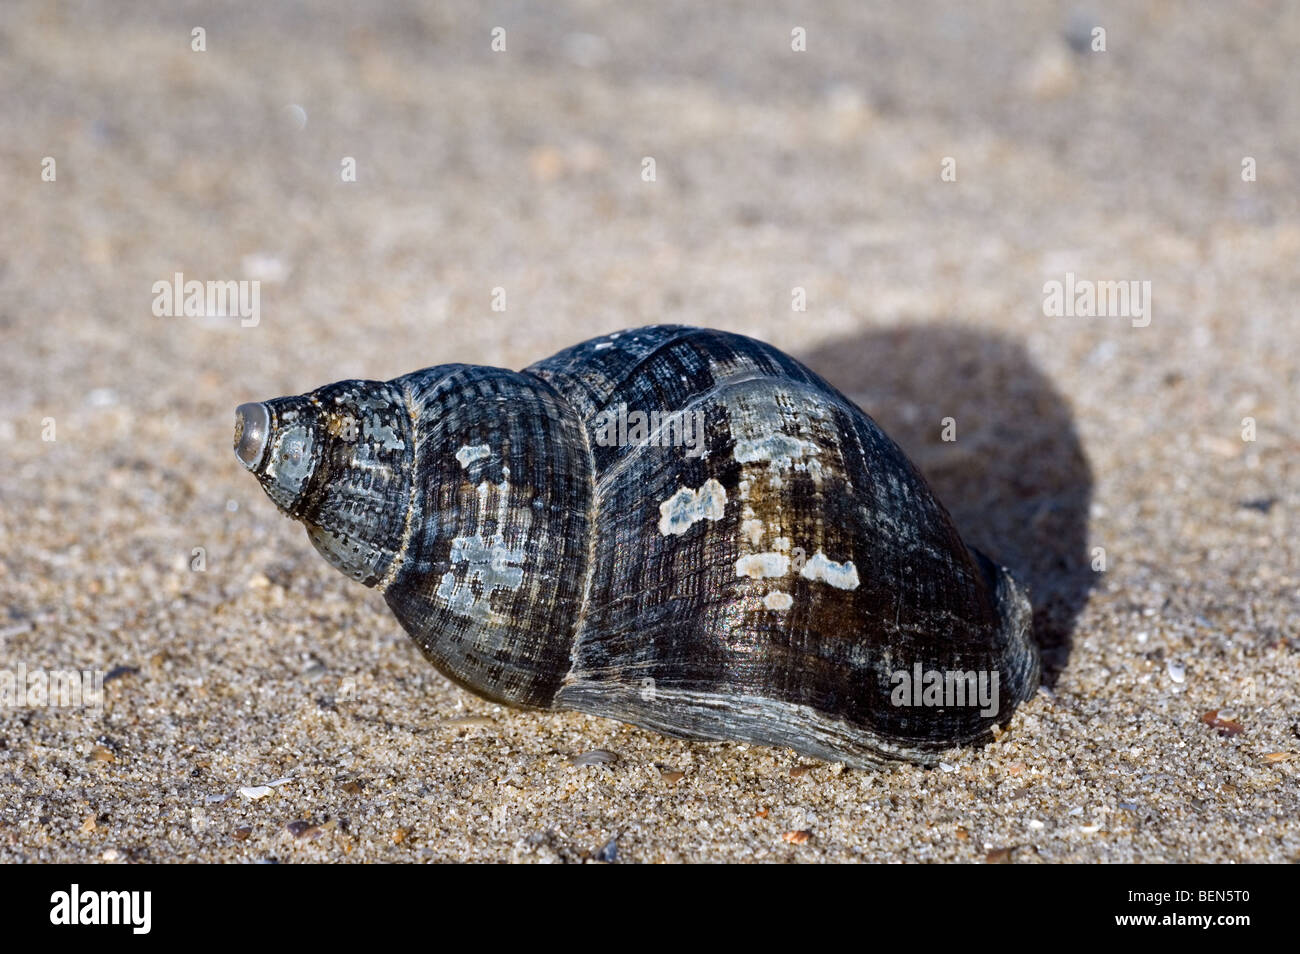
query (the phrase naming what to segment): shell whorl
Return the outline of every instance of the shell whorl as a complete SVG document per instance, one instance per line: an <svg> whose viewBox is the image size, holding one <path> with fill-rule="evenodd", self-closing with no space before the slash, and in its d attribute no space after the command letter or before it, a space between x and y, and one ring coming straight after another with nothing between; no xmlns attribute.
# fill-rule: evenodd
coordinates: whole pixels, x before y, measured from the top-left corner
<svg viewBox="0 0 1300 954"><path fill-rule="evenodd" d="M570 406L545 382L524 373L464 365L431 368L396 380L406 395L417 434L408 533L399 568L384 592L389 606L431 661L455 681L493 699L527 707L550 708L569 665L587 579L593 493L592 466L581 421Z"/></svg>
<svg viewBox="0 0 1300 954"><path fill-rule="evenodd" d="M775 348L741 335L662 325L587 342L531 367L591 421L616 402L648 411L702 409L708 452L695 458L651 445L594 447L597 479L595 573L576 642L574 667L557 704L633 722L668 734L783 744L813 755L863 764L894 757L928 761L942 749L981 738L1037 686L1038 658L1031 639L1029 600L1007 572L967 548L919 473L874 421L816 374ZM1001 698L995 715L971 706L942 709L893 705L895 673L920 671L998 673ZM702 493L711 480L720 484L725 500L719 513L699 516L683 534L662 532L663 507L684 490ZM618 544L630 538L642 542L635 550Z"/></svg>
<svg viewBox="0 0 1300 954"><path fill-rule="evenodd" d="M308 394L243 405L237 410L236 453L284 514L302 522L317 550L340 571L370 587L386 578L398 558L412 485L413 427L401 389L388 382L352 380L335 383Z"/></svg>

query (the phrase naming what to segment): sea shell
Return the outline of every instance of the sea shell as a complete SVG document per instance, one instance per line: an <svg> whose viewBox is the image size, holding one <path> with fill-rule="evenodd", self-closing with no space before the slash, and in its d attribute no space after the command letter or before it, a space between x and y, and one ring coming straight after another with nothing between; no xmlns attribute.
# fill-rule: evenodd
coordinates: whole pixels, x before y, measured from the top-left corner
<svg viewBox="0 0 1300 954"><path fill-rule="evenodd" d="M242 405L237 412L235 451L283 513L303 522L316 548L343 573L381 590L396 616L431 661L447 676L482 696L516 706L578 710L691 739L728 739L790 747L806 755L863 767L898 758L932 764L945 749L986 739L1038 685L1038 654L1030 634L1030 601L1008 571L963 544L948 514L898 447L857 406L796 360L764 343L728 332L655 325L591 339L521 371L443 364L386 382L342 381L304 395Z"/></svg>

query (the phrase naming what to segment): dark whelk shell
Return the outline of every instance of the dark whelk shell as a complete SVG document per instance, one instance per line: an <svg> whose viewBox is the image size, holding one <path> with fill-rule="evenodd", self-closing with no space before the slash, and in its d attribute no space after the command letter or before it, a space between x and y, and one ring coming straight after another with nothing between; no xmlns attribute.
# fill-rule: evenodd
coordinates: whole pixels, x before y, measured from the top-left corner
<svg viewBox="0 0 1300 954"><path fill-rule="evenodd" d="M343 381L304 395L239 407L235 450L282 512L303 522L315 547L342 572L381 591L402 625L441 672L482 696L521 707L582 710L685 738L728 739L785 746L811 756L862 767L897 758L929 763L944 749L985 739L1038 684L1038 656L1030 634L1030 602L1009 573L962 543L946 511L899 448L853 403L792 357L753 339L711 330L659 325L591 339L521 371L444 364L386 382Z"/></svg>

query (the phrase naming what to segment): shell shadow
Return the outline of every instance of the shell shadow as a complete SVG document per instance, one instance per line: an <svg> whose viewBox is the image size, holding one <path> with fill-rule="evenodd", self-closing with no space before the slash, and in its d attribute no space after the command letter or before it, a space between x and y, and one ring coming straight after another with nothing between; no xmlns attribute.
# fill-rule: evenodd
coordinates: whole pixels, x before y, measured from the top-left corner
<svg viewBox="0 0 1300 954"><path fill-rule="evenodd" d="M1018 343L998 334L961 326L923 325L873 331L832 342L797 357L858 403L910 456L951 514L965 542L1011 569L1014 576L1029 586L1034 609L1035 637L1042 652L1044 685L1054 686L1070 655L1074 622L1097 578L1090 565L1088 527L1093 478L1067 403ZM956 441L942 440L943 418L955 419Z"/></svg>

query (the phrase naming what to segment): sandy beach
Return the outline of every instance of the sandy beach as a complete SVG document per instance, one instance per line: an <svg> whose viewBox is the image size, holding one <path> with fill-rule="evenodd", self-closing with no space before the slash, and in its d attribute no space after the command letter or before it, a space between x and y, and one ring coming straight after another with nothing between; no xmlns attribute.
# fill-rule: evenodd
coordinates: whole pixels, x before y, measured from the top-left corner
<svg viewBox="0 0 1300 954"><path fill-rule="evenodd" d="M479 3L55 3L9 0L0 22L0 669L104 673L102 706L0 706L0 861L197 862L1300 862L1300 345L1294 304L1300 296L1300 8L1290 4L820 3L806 11L743 4ZM449 361L519 368L596 334L661 322L713 327L759 337L799 358L857 401L918 464L968 541L1008 566L1032 591L1045 681L993 743L950 752L938 767L858 771L755 745L682 742L593 716L508 710L455 687L426 662L377 593L345 580L279 512L230 452L235 406L351 377L381 380ZM157 300L179 273L185 280L257 283L256 309L196 318ZM1053 314L1044 286L1089 281L1131 286L1128 314Z"/></svg>

